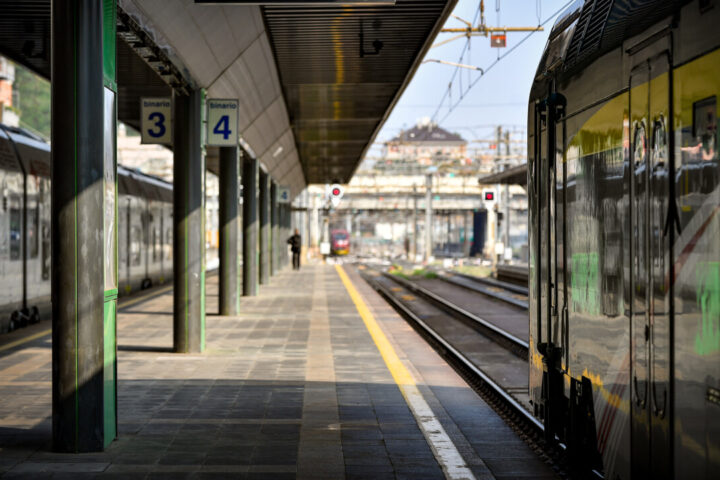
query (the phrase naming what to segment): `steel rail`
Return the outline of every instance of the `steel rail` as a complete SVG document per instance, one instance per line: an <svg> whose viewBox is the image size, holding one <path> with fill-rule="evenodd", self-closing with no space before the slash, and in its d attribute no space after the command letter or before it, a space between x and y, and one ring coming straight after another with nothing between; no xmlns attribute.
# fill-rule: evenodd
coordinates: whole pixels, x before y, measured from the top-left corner
<svg viewBox="0 0 720 480"><path fill-rule="evenodd" d="M528 288L517 285L492 278L480 277L453 271L444 271L443 274L450 276L457 276L477 282L504 289L522 295L528 295Z"/></svg>
<svg viewBox="0 0 720 480"><path fill-rule="evenodd" d="M477 366L408 308L396 299L395 296L384 287L376 282L372 281L369 283L396 309L418 326L439 344L458 362L492 390L504 402L517 414L525 421L535 428L540 435L544 432L544 425L531 414L527 409Z"/></svg>
<svg viewBox="0 0 720 480"><path fill-rule="evenodd" d="M496 285L481 278L478 282L478 277L473 277L468 275L455 273L451 275L442 272L437 275L442 280L452 284L490 297L510 304L517 307L527 310L529 307L527 301L518 300L509 296L486 289L479 285L470 285L459 282L451 277L458 276L465 278L473 282L482 283L497 288L505 288L504 286ZM513 286L519 290L523 287ZM523 293L527 296L527 291ZM509 287L507 290L510 291Z"/></svg>
<svg viewBox="0 0 720 480"><path fill-rule="evenodd" d="M513 345L522 348L527 352L529 348L528 342L509 333L490 322L460 307L432 292L412 282L386 272L381 272L382 275L392 280L410 290L419 294L424 297L465 318L466 318L499 336Z"/></svg>

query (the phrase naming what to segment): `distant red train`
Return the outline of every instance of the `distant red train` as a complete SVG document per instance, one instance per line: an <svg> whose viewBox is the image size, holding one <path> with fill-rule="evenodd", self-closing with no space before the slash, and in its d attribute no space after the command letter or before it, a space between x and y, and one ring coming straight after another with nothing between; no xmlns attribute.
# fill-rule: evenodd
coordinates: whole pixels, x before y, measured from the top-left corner
<svg viewBox="0 0 720 480"><path fill-rule="evenodd" d="M348 255L350 248L350 239L349 235L347 231L342 229L338 229L331 232L331 249L333 255Z"/></svg>

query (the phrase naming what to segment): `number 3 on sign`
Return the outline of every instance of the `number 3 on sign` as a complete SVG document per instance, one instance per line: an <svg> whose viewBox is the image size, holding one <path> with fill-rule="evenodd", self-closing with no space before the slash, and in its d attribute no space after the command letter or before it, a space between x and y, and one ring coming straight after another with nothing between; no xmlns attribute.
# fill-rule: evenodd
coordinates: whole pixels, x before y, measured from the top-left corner
<svg viewBox="0 0 720 480"><path fill-rule="evenodd" d="M143 144L164 144L168 145L172 143L172 105L170 97L141 98L141 138Z"/></svg>
<svg viewBox="0 0 720 480"><path fill-rule="evenodd" d="M237 146L238 142L238 100L234 99L207 99L207 145L214 146Z"/></svg>
<svg viewBox="0 0 720 480"><path fill-rule="evenodd" d="M150 121L154 121L153 128L148 129L147 133L154 138L159 138L163 137L166 131L166 128L164 124L165 120L165 114L158 112L153 112L148 117Z"/></svg>

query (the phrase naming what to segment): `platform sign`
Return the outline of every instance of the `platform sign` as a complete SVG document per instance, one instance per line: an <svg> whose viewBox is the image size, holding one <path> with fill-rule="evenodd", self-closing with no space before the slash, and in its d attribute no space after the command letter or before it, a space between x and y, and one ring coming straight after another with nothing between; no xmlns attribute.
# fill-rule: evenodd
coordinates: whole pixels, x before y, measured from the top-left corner
<svg viewBox="0 0 720 480"><path fill-rule="evenodd" d="M168 145L172 144L172 102L170 97L153 97L151 98L141 98L141 142L144 144L163 144Z"/></svg>
<svg viewBox="0 0 720 480"><path fill-rule="evenodd" d="M212 146L236 146L238 143L238 120L239 104L237 99L207 99L207 145Z"/></svg>
<svg viewBox="0 0 720 480"><path fill-rule="evenodd" d="M277 189L277 202L280 203L290 203L291 198L290 197L290 187L278 186Z"/></svg>

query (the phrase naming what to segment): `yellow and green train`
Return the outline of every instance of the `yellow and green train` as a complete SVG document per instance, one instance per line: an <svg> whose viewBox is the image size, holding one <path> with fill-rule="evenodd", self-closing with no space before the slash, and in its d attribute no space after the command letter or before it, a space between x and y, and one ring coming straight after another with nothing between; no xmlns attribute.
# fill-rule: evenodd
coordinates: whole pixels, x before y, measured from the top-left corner
<svg viewBox="0 0 720 480"><path fill-rule="evenodd" d="M720 0L588 0L576 2L556 21L533 83L529 101L528 170L530 269L529 291L530 349L530 394L535 415L544 422L547 440L565 445L572 465L579 472L592 471L609 479L650 478L716 479L720 474L720 172L717 119L720 90Z"/></svg>

